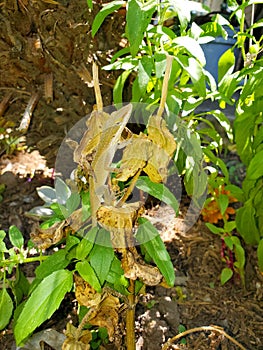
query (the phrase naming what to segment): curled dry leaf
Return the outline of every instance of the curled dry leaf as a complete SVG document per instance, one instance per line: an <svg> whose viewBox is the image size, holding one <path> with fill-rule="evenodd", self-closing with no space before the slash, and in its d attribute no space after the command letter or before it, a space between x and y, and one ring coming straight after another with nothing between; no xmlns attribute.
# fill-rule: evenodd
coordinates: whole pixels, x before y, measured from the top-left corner
<svg viewBox="0 0 263 350"><path fill-rule="evenodd" d="M94 288L81 277L79 275L75 274L74 273L75 291L75 295L77 300L79 304L85 306L89 308L94 306L97 307L100 303L103 297L103 294L101 293L96 292Z"/></svg>
<svg viewBox="0 0 263 350"><path fill-rule="evenodd" d="M122 261L122 265L124 272L125 277L133 280L140 279L147 285L153 286L157 285L161 282L162 278L162 274L160 272L158 268L145 263L140 257L137 252L135 248L129 250L122 250L123 257Z"/></svg>
<svg viewBox="0 0 263 350"><path fill-rule="evenodd" d="M33 230L30 234L30 236L34 244L40 249L47 249L51 246L58 243L59 242L66 236L64 229L65 225L65 219L64 221L55 223L55 224L50 227L46 229L43 229L37 224L33 226Z"/></svg>
<svg viewBox="0 0 263 350"><path fill-rule="evenodd" d="M68 232L74 233L78 231L83 224L82 217L82 207L72 213L67 219L56 223L50 227L45 229L42 228L37 224L33 226L33 231L29 234L34 244L40 249L48 249L49 247L58 243L67 236Z"/></svg>
<svg viewBox="0 0 263 350"><path fill-rule="evenodd" d="M151 115L149 119L147 128L148 134L148 139L159 146L160 147L165 150L170 157L172 156L176 148L176 143L174 139L174 137L167 127L165 120L160 116Z"/></svg>
<svg viewBox="0 0 263 350"><path fill-rule="evenodd" d="M114 334L117 333L119 320L119 311L120 305L119 300L118 298L111 295L106 295L108 296L105 296L99 307L99 308L96 313L92 318L90 318L88 322L95 326L108 328L107 329L109 337L109 340L112 341L114 337Z"/></svg>
<svg viewBox="0 0 263 350"><path fill-rule="evenodd" d="M107 206L101 206L97 211L97 219L99 224L104 228L110 232L111 236L112 243L114 247L122 247L133 246L134 242L132 237L132 233L134 225L139 216L141 216L144 210L141 202L134 202L136 203L125 204L121 207Z"/></svg>
<svg viewBox="0 0 263 350"><path fill-rule="evenodd" d="M87 350L91 349L89 344L92 339L92 335L90 331L88 330L83 330L79 331L79 329L75 327L70 323L67 323L67 325L65 333L66 337L67 337L62 346L62 350Z"/></svg>
<svg viewBox="0 0 263 350"><path fill-rule="evenodd" d="M149 119L149 122L147 127L148 133L148 137L144 134L134 135L131 137L127 146L124 151L120 169L117 174L116 179L120 181L126 181L135 175L140 170L145 172L149 177L151 181L156 183L165 182L167 177L167 170L169 162L176 148L176 143L173 136L166 126L166 122L163 118L152 115Z"/></svg>
<svg viewBox="0 0 263 350"><path fill-rule="evenodd" d="M107 328L108 334L111 341L115 333L117 333L118 323L118 317L120 305L119 299L111 295L107 292L99 293L94 290L90 285L79 276L76 274L74 275L75 287L75 295L78 303L92 309L90 316L87 320L87 322L95 326L103 327Z"/></svg>

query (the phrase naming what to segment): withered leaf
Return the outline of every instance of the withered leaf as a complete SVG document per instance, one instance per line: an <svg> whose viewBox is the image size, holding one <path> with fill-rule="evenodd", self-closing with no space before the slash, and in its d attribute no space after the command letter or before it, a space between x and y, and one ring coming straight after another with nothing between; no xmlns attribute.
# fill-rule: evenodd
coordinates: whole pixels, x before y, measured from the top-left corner
<svg viewBox="0 0 263 350"><path fill-rule="evenodd" d="M75 290L75 295L77 300L80 305L83 305L89 308L92 307L96 306L97 307L100 303L103 297L104 296L100 293L96 292L95 289L80 276L76 274L74 274Z"/></svg>
<svg viewBox="0 0 263 350"><path fill-rule="evenodd" d="M176 148L176 143L174 139L174 137L167 127L165 120L160 116L152 115L151 115L149 119L147 127L148 135L148 139L159 146L160 147L165 150L170 157L172 156Z"/></svg>
<svg viewBox="0 0 263 350"><path fill-rule="evenodd" d="M143 170L148 175L152 182L156 182L157 183L166 181L167 173L167 167L170 160L170 155L162 148L157 144L151 141L147 136L143 134L133 135L123 153L122 161L121 162L121 166L116 175L116 179L123 182L134 176L139 170Z"/></svg>
<svg viewBox="0 0 263 350"><path fill-rule="evenodd" d="M43 229L37 224L33 226L33 230L30 234L30 236L34 244L40 249L47 249L52 245L56 244L62 240L66 235L64 229L66 224L66 220L63 220L65 221L55 223L55 224L50 227L46 229Z"/></svg>
<svg viewBox="0 0 263 350"><path fill-rule="evenodd" d="M68 232L74 233L78 231L83 224L82 215L82 208L79 208L72 213L67 219L56 223L50 227L45 229L41 228L38 224L34 225L30 236L34 244L40 249L48 249L49 247L58 243L67 236Z"/></svg>
<svg viewBox="0 0 263 350"><path fill-rule="evenodd" d="M162 275L158 268L145 263L139 256L135 248L132 250L123 250L122 252L123 254L122 265L124 272L125 277L134 280L139 279L143 281L147 285L154 286L159 284L162 279Z"/></svg>
<svg viewBox="0 0 263 350"><path fill-rule="evenodd" d="M129 246L134 244L132 236L132 231L135 223L138 218L143 212L144 210L141 202L134 202L136 203L125 204L121 207L107 206L101 206L97 211L97 220L100 225L111 233L111 237L112 243L114 247L124 247Z"/></svg>
<svg viewBox="0 0 263 350"><path fill-rule="evenodd" d="M87 350L91 349L89 344L92 339L92 335L90 331L88 330L82 330L80 331L70 323L67 323L65 334L66 336L67 337L62 346L62 350Z"/></svg>
<svg viewBox="0 0 263 350"><path fill-rule="evenodd" d="M119 318L119 313L120 303L118 298L111 295L107 295L103 300L101 303L99 308L95 316L91 318L88 322L93 325L94 325L107 328L108 333L109 337L109 340L112 341L116 332L118 328Z"/></svg>

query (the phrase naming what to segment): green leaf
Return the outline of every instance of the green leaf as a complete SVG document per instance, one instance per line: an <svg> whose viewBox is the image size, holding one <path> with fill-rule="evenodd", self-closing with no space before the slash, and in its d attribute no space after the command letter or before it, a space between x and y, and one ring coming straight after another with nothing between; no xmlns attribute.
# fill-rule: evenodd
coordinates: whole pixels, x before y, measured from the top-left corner
<svg viewBox="0 0 263 350"><path fill-rule="evenodd" d="M11 283L12 291L13 293L15 298L16 304L17 305L22 301L23 297L27 295L29 290L30 284L28 280L25 276L24 274L19 267L17 267L16 272L16 277L15 281Z"/></svg>
<svg viewBox="0 0 263 350"><path fill-rule="evenodd" d="M7 252L7 249L4 241L6 234L4 230L0 230L0 253Z"/></svg>
<svg viewBox="0 0 263 350"><path fill-rule="evenodd" d="M95 244L90 254L90 264L94 270L99 280L101 285L104 283L110 269L110 267L114 257L114 252L112 247L99 245L100 244ZM109 232L108 232L104 230L104 234L106 234L110 235Z"/></svg>
<svg viewBox="0 0 263 350"><path fill-rule="evenodd" d="M6 232L4 230L0 230L0 241L3 241L6 236Z"/></svg>
<svg viewBox="0 0 263 350"><path fill-rule="evenodd" d="M263 239L261 239L258 245L257 250L258 263L260 271L263 272Z"/></svg>
<svg viewBox="0 0 263 350"><path fill-rule="evenodd" d="M237 200L242 202L243 200L244 202L244 194L243 190L239 187L235 185L229 184L230 185L225 186L225 190L228 191L230 191L231 195L237 199Z"/></svg>
<svg viewBox="0 0 263 350"><path fill-rule="evenodd" d="M261 150L254 156L250 162L250 163L247 170L247 178L250 180L255 180L263 176L263 150Z"/></svg>
<svg viewBox="0 0 263 350"><path fill-rule="evenodd" d="M76 248L76 258L79 260L83 260L88 256L94 245L95 240L97 235L98 229L97 227L93 227L90 231L87 232Z"/></svg>
<svg viewBox="0 0 263 350"><path fill-rule="evenodd" d="M164 244L160 236L158 231L148 220L144 218L139 218L139 227L135 236L138 241L152 258L154 262L157 266L164 277L166 281L169 286L173 286L175 281L175 274L172 262Z"/></svg>
<svg viewBox="0 0 263 350"><path fill-rule="evenodd" d="M235 56L232 50L230 49L229 49L223 53L220 58L218 62L218 81L222 81L221 80L226 74L230 74L233 72L235 65Z"/></svg>
<svg viewBox="0 0 263 350"><path fill-rule="evenodd" d="M182 37L178 37L173 40L173 43L180 47L181 47L187 50L192 56L192 57L197 59L203 67L206 63L206 61L204 53L201 47L196 40L190 37L184 36L180 36Z"/></svg>
<svg viewBox="0 0 263 350"><path fill-rule="evenodd" d="M224 237L224 241L227 246L230 250L234 250L233 249L234 244L232 238L233 237L228 236Z"/></svg>
<svg viewBox="0 0 263 350"><path fill-rule="evenodd" d="M171 206L174 210L177 215L179 208L179 204L176 197L174 195L164 184L152 182L149 178L145 176L141 176L137 181L136 183L136 187L141 190L145 192Z"/></svg>
<svg viewBox="0 0 263 350"><path fill-rule="evenodd" d="M89 263L85 260L86 261L79 262L76 264L76 268L82 278L92 286L96 291L100 293L101 291L101 286L97 276L95 272Z"/></svg>
<svg viewBox="0 0 263 350"><path fill-rule="evenodd" d="M256 224L255 218L256 212L255 210L249 202L245 202L247 203L242 207L237 210L236 215L236 223L237 229L240 234L247 244L249 244L253 245L258 244L260 240L260 236L259 231Z"/></svg>
<svg viewBox="0 0 263 350"><path fill-rule="evenodd" d="M220 126L221 127L223 128L227 135L230 141L233 141L233 130L229 120L223 112L219 110L213 110L205 113L211 115L219 122Z"/></svg>
<svg viewBox="0 0 263 350"><path fill-rule="evenodd" d="M55 184L55 188L57 201L58 203L63 205L66 204L67 201L71 195L71 191L69 187L61 178L57 177L56 176Z"/></svg>
<svg viewBox="0 0 263 350"><path fill-rule="evenodd" d="M69 260L66 258L67 250L63 249L61 249L51 255L38 266L35 270L36 278L37 280L41 281L49 275L58 270L62 270L63 269L69 264Z"/></svg>
<svg viewBox="0 0 263 350"><path fill-rule="evenodd" d="M55 189L49 186L42 186L37 188L37 192L39 196L42 200L48 204L54 203L57 202L56 192Z"/></svg>
<svg viewBox="0 0 263 350"><path fill-rule="evenodd" d="M244 269L245 263L245 252L238 237L233 236L232 239L234 243L234 251L236 260L235 265L238 269L242 271Z"/></svg>
<svg viewBox="0 0 263 350"><path fill-rule="evenodd" d="M93 8L93 1L91 0L87 0L87 4L90 9L92 10Z"/></svg>
<svg viewBox="0 0 263 350"><path fill-rule="evenodd" d="M69 216L70 215L79 207L80 201L80 197L79 193L75 192L76 193L72 193L68 199L67 198L66 205L65 205L68 211Z"/></svg>
<svg viewBox="0 0 263 350"><path fill-rule="evenodd" d="M212 233L221 235L221 234L225 232L226 231L222 228L216 226L210 223L207 223L205 224Z"/></svg>
<svg viewBox="0 0 263 350"><path fill-rule="evenodd" d="M232 278L233 274L233 271L229 268L227 267L223 269L221 273L221 284L223 285Z"/></svg>
<svg viewBox="0 0 263 350"><path fill-rule="evenodd" d="M145 94L147 87L148 84L151 78L152 71L153 67L153 61L152 57L147 56L143 56L139 62L138 67L138 85L140 92L142 96Z"/></svg>
<svg viewBox="0 0 263 350"><path fill-rule="evenodd" d="M218 202L221 214L224 215L229 204L229 200L228 196L224 194L220 194L218 197Z"/></svg>
<svg viewBox="0 0 263 350"><path fill-rule="evenodd" d="M130 51L133 57L136 55L142 42L146 29L148 25L151 21L153 14L156 10L157 5L156 0L150 0L143 2L139 0L130 0L127 4L127 13L126 20L127 18L126 32L130 45Z"/></svg>
<svg viewBox="0 0 263 350"><path fill-rule="evenodd" d="M73 281L72 272L65 270L58 270L45 278L35 289L25 304L23 310L19 316L14 328L14 333L17 345L20 345L33 331L45 321L50 318L59 306L65 295L65 294L71 290Z"/></svg>
<svg viewBox="0 0 263 350"><path fill-rule="evenodd" d="M116 10L118 10L125 2L121 0L116 0L108 3L104 6L96 16L93 22L92 27L92 37L94 37L106 17L110 14Z"/></svg>
<svg viewBox="0 0 263 350"><path fill-rule="evenodd" d="M125 83L131 72L131 70L126 70L119 76L114 86L113 92L113 96L114 104L118 104L122 103L123 88L124 88Z"/></svg>
<svg viewBox="0 0 263 350"><path fill-rule="evenodd" d="M81 192L82 206L82 221L86 221L91 215L90 198L90 193L88 192L83 192L82 194Z"/></svg>
<svg viewBox="0 0 263 350"><path fill-rule="evenodd" d="M204 154L209 158L211 162L215 165L220 167L225 177L225 180L227 184L229 180L229 175L228 170L224 161L221 159L215 156L213 152L207 147L208 148L203 149Z"/></svg>
<svg viewBox="0 0 263 350"><path fill-rule="evenodd" d="M183 55L178 55L178 58L177 58L180 62L182 66L189 75L191 79L193 84L201 97L205 97L206 95L205 75L201 65L195 58L191 57L186 57Z"/></svg>
<svg viewBox="0 0 263 350"><path fill-rule="evenodd" d="M6 289L7 288L4 288L0 290L0 330L4 329L8 324L12 315L13 309L13 303L11 298Z"/></svg>
<svg viewBox="0 0 263 350"><path fill-rule="evenodd" d="M119 260L115 255L111 264L110 269L107 276L106 277L106 281L114 286L114 289L119 291L124 294L128 294L127 293L124 289L124 287L128 287L129 285L128 279L124 277L124 271L122 268L120 260Z"/></svg>
<svg viewBox="0 0 263 350"><path fill-rule="evenodd" d="M112 57L110 62L113 63L120 57L126 55L126 58L130 58L132 61L131 55L127 55L130 53L130 48L128 47L124 47L124 48L116 52ZM108 65L106 66L105 65L102 69L105 69L105 68L105 67L108 67ZM106 71L107 69L108 71L108 68L106 68Z"/></svg>
<svg viewBox="0 0 263 350"><path fill-rule="evenodd" d="M224 226L224 228L225 232L230 233L236 228L236 222L234 221L227 221Z"/></svg>
<svg viewBox="0 0 263 350"><path fill-rule="evenodd" d="M16 247L20 249L23 247L24 243L24 239L22 234L20 230L15 226L10 226L9 231L9 237L11 244L12 242L13 247Z"/></svg>
<svg viewBox="0 0 263 350"><path fill-rule="evenodd" d="M168 2L171 7L172 5L172 8L168 7L170 12L173 8L173 17L177 15L180 22L180 28L181 32L185 31L191 19L191 11L196 12L203 12L204 8L202 4L198 3L195 1L188 1L172 0Z"/></svg>
<svg viewBox="0 0 263 350"><path fill-rule="evenodd" d="M232 97L238 86L241 82L243 80L239 77L239 73L238 72L234 72L236 73L228 74L224 75L220 81L218 85L218 90L221 94L222 98L222 101L220 101L220 105L221 107L221 103L225 101L226 102L232 104Z"/></svg>
<svg viewBox="0 0 263 350"><path fill-rule="evenodd" d="M5 243L6 242L0 241L0 252L7 252L8 250Z"/></svg>

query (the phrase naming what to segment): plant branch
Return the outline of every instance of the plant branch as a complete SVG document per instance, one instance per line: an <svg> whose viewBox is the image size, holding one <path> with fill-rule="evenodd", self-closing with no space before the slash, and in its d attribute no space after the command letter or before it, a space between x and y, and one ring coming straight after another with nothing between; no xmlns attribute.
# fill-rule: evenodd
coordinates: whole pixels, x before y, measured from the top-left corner
<svg viewBox="0 0 263 350"><path fill-rule="evenodd" d="M36 256L38 257L33 257L22 259L7 259L3 261L0 262L0 267L9 267L7 266L15 264L17 265L27 263L37 262L41 262L47 259L49 257L47 256Z"/></svg>
<svg viewBox="0 0 263 350"><path fill-rule="evenodd" d="M92 67L93 79L94 87L96 100L97 106L97 110L100 112L104 111L103 110L103 102L99 85L99 78L98 71L98 67L94 61Z"/></svg>
<svg viewBox="0 0 263 350"><path fill-rule="evenodd" d="M222 328L214 326L201 326L203 327L198 327L187 330L177 335L170 339L163 345L162 350L168 350L169 346L176 341L185 336L193 333L207 331L213 331L217 332L221 334L231 341L233 343L243 350L247 350L241 344L232 337L225 332Z"/></svg>
<svg viewBox="0 0 263 350"><path fill-rule="evenodd" d="M129 290L130 294L128 296L128 308L126 316L126 342L127 350L135 350L135 281L131 279L130 278L130 283Z"/></svg>
<svg viewBox="0 0 263 350"><path fill-rule="evenodd" d="M164 111L165 107L165 103L167 98L168 86L171 70L172 68L173 56L169 55L167 55L167 63L164 78L163 82L161 99L159 108L157 113L157 117L161 117Z"/></svg>

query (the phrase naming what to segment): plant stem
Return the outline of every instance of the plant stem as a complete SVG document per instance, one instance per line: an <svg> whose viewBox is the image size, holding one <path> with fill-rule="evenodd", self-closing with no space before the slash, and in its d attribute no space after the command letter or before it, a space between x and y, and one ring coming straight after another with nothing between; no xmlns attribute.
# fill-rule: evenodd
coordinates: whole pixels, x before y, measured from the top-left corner
<svg viewBox="0 0 263 350"><path fill-rule="evenodd" d="M167 55L166 63L167 63L164 77L163 81L163 85L162 90L161 99L159 108L157 112L157 117L161 117L164 111L165 107L166 97L167 99L168 86L171 70L172 68L173 56L169 55Z"/></svg>
<svg viewBox="0 0 263 350"><path fill-rule="evenodd" d="M130 279L130 283L129 290L130 294L128 296L128 308L126 316L126 342L127 350L135 350L135 281Z"/></svg>
<svg viewBox="0 0 263 350"><path fill-rule="evenodd" d="M225 332L224 331L221 327L213 326L201 326L203 327L198 327L184 331L185 332L180 333L167 341L164 345L163 344L162 350L167 350L174 342L187 335L190 334L197 332L202 332L206 331L217 332L221 334L228 339L233 343L243 350L247 350L241 344Z"/></svg>
<svg viewBox="0 0 263 350"><path fill-rule="evenodd" d="M97 106L97 110L100 112L104 111L103 110L103 103L100 89L99 84L98 66L97 66L95 62L93 62L92 69L93 75L93 79L95 94Z"/></svg>
<svg viewBox="0 0 263 350"><path fill-rule="evenodd" d="M10 265L15 264L17 265L27 263L37 262L41 262L47 259L49 257L47 256L36 256L38 257L34 257L26 258L21 260L15 259L10 259L2 260L0 264L0 267L8 267Z"/></svg>

